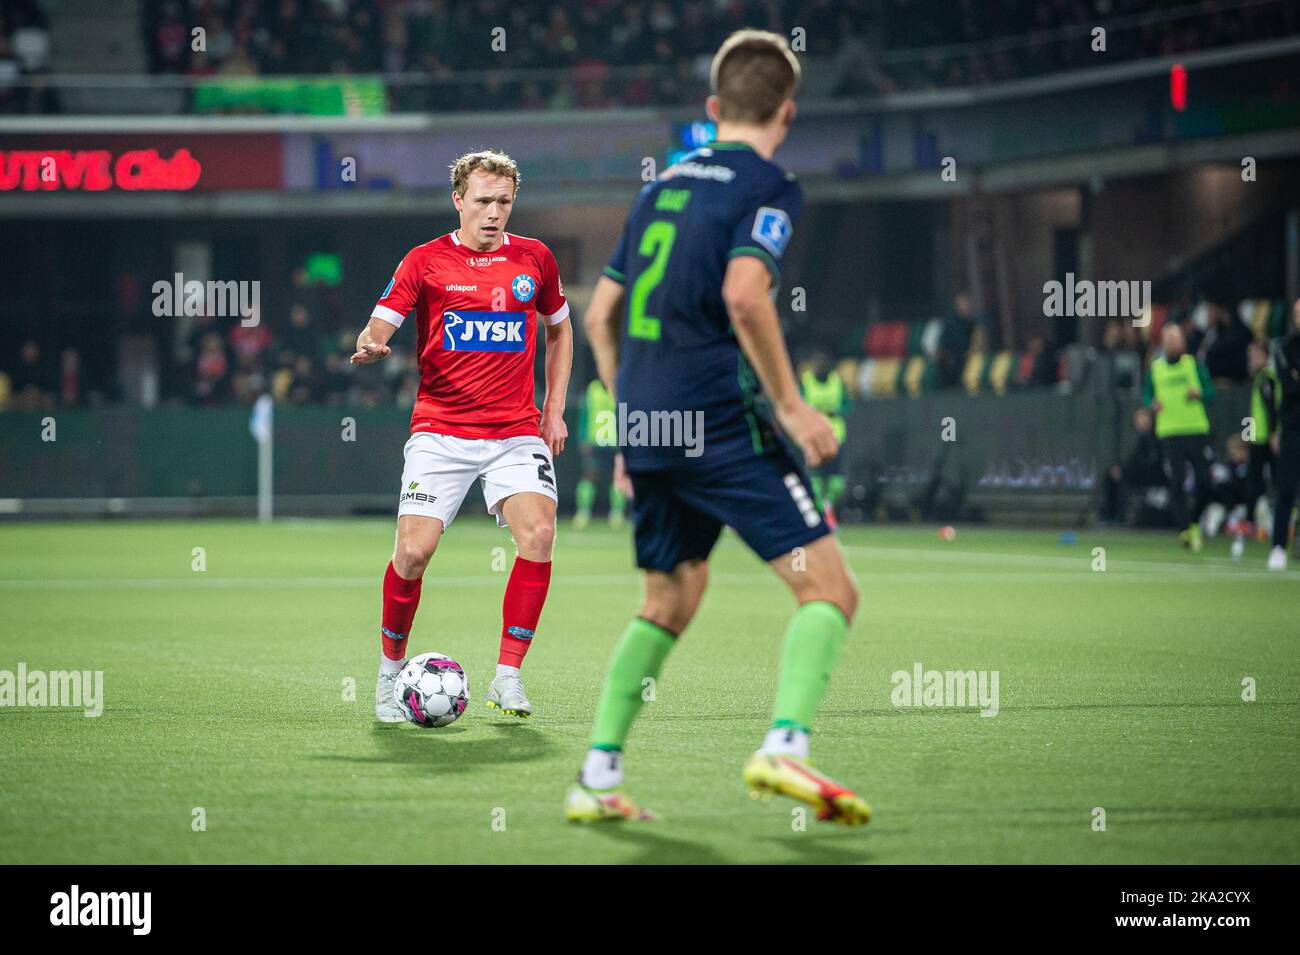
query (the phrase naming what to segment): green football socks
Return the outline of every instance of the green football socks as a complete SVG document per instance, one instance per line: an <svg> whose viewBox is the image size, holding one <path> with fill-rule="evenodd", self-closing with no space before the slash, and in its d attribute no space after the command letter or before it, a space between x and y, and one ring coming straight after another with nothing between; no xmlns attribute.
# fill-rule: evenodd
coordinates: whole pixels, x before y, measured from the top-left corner
<svg viewBox="0 0 1300 955"><path fill-rule="evenodd" d="M590 517L595 498L596 490L594 482L582 478L578 483L576 491L576 497L577 513Z"/></svg>
<svg viewBox="0 0 1300 955"><path fill-rule="evenodd" d="M675 638L669 631L638 617L630 621L615 650L598 706L591 742L592 749L621 751L632 724L644 700L645 678L657 679L661 666L675 643Z"/></svg>
<svg viewBox="0 0 1300 955"><path fill-rule="evenodd" d="M787 628L782 649L777 692L772 724L774 728L793 727L809 733L816 709L824 695L847 633L847 621L840 609L828 601L812 601L799 607Z"/></svg>

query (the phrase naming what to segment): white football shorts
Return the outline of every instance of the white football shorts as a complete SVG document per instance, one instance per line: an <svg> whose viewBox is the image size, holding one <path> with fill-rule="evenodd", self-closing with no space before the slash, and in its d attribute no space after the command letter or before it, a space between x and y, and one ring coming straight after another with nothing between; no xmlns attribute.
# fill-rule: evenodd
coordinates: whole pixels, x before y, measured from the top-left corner
<svg viewBox="0 0 1300 955"><path fill-rule="evenodd" d="M475 479L480 479L488 513L496 517L499 527L507 526L500 509L502 502L512 495L524 492L540 493L558 501L552 454L539 436L520 436L502 439L469 439L419 431L411 436L404 448L404 464L398 511L399 516L410 514L438 518L446 529L450 527Z"/></svg>

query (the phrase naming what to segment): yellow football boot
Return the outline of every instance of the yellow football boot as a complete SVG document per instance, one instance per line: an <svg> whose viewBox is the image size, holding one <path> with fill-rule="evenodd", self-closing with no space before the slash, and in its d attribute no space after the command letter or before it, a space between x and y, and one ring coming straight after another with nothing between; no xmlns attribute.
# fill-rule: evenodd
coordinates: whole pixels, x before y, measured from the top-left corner
<svg viewBox="0 0 1300 955"><path fill-rule="evenodd" d="M742 777L751 790L751 798L769 797L773 794L784 795L812 806L817 812L817 819L848 825L860 825L869 822L871 814L869 806L855 793L814 768L808 760L786 755L772 755L756 752L746 761Z"/></svg>

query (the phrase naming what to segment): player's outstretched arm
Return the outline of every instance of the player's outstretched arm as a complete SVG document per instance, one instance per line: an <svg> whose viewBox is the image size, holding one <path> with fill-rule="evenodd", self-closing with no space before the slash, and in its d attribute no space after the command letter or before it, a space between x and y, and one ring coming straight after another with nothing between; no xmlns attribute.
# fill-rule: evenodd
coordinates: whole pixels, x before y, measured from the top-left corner
<svg viewBox="0 0 1300 955"><path fill-rule="evenodd" d="M622 312L624 285L606 276L601 276L598 280L585 315L584 326L596 361L598 375L610 395L616 398L616 383L619 353L619 318Z"/></svg>
<svg viewBox="0 0 1300 955"><path fill-rule="evenodd" d="M565 404L572 366L573 348L572 324L568 319L555 324L545 326L546 342L545 375L546 393L541 416L541 435L554 457L563 451L568 433L564 418Z"/></svg>
<svg viewBox="0 0 1300 955"><path fill-rule="evenodd" d="M366 364L383 359L392 352L387 343L397 329L393 324L378 318L371 318L357 338L356 351L350 358L351 364Z"/></svg>
<svg viewBox="0 0 1300 955"><path fill-rule="evenodd" d="M811 468L834 457L838 450L838 442L828 419L806 403L801 395L787 351L775 307L769 296L770 278L765 264L753 256L738 256L729 262L723 284L723 299L741 348L754 370L766 394L772 402L779 422L790 438L798 444Z"/></svg>

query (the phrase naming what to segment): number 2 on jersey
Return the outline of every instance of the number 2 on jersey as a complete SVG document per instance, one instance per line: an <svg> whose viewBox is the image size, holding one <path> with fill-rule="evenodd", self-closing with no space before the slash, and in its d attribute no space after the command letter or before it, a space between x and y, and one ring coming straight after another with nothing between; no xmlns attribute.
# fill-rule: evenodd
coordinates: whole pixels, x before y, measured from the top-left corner
<svg viewBox="0 0 1300 955"><path fill-rule="evenodd" d="M658 340L660 336L660 319L646 314L645 307L650 295L663 279L667 263L676 234L676 227L671 221L656 220L645 229L637 252L642 256L655 256L649 266L637 279L633 287L629 305L629 318L628 333L631 337L648 340Z"/></svg>

